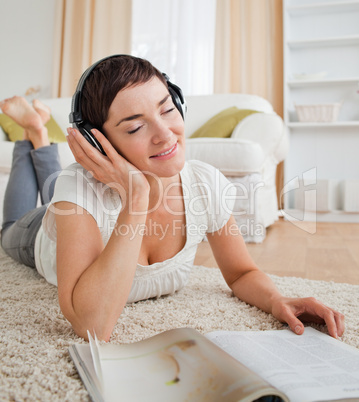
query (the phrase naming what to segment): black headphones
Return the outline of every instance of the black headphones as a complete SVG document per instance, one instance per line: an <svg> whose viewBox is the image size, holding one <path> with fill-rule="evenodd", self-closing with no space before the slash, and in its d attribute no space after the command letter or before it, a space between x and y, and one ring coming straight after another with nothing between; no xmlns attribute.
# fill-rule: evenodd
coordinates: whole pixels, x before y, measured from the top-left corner
<svg viewBox="0 0 359 402"><path fill-rule="evenodd" d="M83 120L81 109L81 101L83 88L86 80L95 68L102 62L108 59L125 55L118 54L103 58L96 62L87 69L85 71L82 75L79 81L75 92L72 98L71 112L69 116L69 120L73 127L78 129L87 141L102 153L106 155L102 147L90 131L94 128L90 123ZM183 119L185 118L186 109L187 109L185 100L181 89L170 81L169 77L164 73L162 73L167 83L169 92L172 98L173 103L180 113Z"/></svg>

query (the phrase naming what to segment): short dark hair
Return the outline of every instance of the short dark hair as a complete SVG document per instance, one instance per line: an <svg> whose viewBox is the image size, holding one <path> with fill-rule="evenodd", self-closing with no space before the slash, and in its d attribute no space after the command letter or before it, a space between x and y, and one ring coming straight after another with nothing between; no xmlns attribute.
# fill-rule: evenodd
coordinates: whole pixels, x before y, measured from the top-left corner
<svg viewBox="0 0 359 402"><path fill-rule="evenodd" d="M167 88L167 82L162 73L148 61L144 59L128 55L118 55L104 60L94 69L86 80L83 89L81 103L81 111L84 120L103 132L103 126L108 118L109 109L114 99L119 91L131 86L148 82L155 77L159 78Z"/></svg>

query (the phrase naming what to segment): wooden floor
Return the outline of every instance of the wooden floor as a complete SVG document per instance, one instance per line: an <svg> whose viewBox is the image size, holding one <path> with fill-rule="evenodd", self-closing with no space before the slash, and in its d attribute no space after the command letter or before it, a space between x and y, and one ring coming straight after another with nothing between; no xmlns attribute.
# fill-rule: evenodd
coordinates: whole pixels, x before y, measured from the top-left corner
<svg viewBox="0 0 359 402"><path fill-rule="evenodd" d="M313 230L313 223L303 223L304 227L300 229L288 221L280 220L267 229L266 239L260 244L247 244L249 251L257 265L266 273L282 276L293 276L311 279L355 284L359 284L359 224L349 223L316 223L315 234L307 233ZM194 264L210 267L218 267L210 249L208 242L202 242L199 246Z"/></svg>

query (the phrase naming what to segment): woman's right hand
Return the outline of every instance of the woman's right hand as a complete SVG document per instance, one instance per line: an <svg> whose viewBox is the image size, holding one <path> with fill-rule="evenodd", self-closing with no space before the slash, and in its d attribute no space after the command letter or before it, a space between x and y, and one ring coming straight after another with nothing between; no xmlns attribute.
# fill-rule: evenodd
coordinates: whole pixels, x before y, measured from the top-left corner
<svg viewBox="0 0 359 402"><path fill-rule="evenodd" d="M142 194L147 191L149 192L149 184L144 174L117 152L112 145L102 133L96 129L91 130L93 134L101 145L105 152L106 156L101 153L90 144L88 142L77 129L72 128L68 128L68 132L67 141L76 161L94 176L94 178L114 189L120 194L122 200L125 200L131 188L132 194L137 190Z"/></svg>

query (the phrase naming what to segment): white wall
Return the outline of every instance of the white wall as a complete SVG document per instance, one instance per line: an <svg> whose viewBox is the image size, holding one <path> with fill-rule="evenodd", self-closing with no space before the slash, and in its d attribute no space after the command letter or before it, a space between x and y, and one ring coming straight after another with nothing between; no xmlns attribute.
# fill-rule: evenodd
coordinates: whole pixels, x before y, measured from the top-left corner
<svg viewBox="0 0 359 402"><path fill-rule="evenodd" d="M1 18L0 31L0 99L15 95L23 95L29 87L41 85L41 91L38 97L47 98L51 96L53 37L53 31L55 12L55 0L0 0L0 14Z"/></svg>

